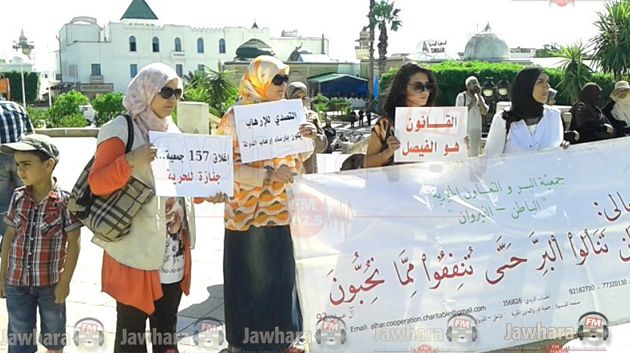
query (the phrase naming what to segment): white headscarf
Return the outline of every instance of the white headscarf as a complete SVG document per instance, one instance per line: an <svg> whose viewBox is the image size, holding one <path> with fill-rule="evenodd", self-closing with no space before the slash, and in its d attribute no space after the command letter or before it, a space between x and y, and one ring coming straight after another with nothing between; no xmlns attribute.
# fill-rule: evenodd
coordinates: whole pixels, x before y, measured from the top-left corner
<svg viewBox="0 0 630 353"><path fill-rule="evenodd" d="M613 116L618 120L627 122L627 126L630 126L630 94L624 99L619 99L616 101L612 111Z"/></svg>
<svg viewBox="0 0 630 353"><path fill-rule="evenodd" d="M307 86L304 83L297 81L289 84L285 92L285 99L297 99L297 94L301 92L302 92L306 95L308 92Z"/></svg>
<svg viewBox="0 0 630 353"><path fill-rule="evenodd" d="M630 86L627 81L620 81L616 83L615 88L611 94L611 98L615 103L611 112L614 118L618 120L626 122L627 126L630 126L630 94L626 95L625 99L621 99L620 94L622 91L627 90Z"/></svg>
<svg viewBox="0 0 630 353"><path fill-rule="evenodd" d="M478 82L478 79L474 76L469 76L465 81L465 85L468 86L473 80Z"/></svg>
<svg viewBox="0 0 630 353"><path fill-rule="evenodd" d="M128 86L127 93L123 100L123 105L129 114L134 120L146 139L148 136L148 131L167 131L168 127L172 120L170 116L161 119L150 108L151 103L156 94L170 81L174 79L178 79L178 88L183 88L183 83L173 68L161 63L152 63L142 68Z"/></svg>

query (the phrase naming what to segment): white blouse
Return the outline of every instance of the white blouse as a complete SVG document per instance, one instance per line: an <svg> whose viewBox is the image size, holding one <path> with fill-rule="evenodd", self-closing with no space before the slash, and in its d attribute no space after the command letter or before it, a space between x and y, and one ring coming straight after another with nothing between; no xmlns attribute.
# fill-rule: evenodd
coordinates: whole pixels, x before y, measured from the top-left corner
<svg viewBox="0 0 630 353"><path fill-rule="evenodd" d="M506 122L502 116L503 111L496 113L493 119L487 138L485 149L485 156L497 156L506 153L510 153L530 151L537 151L554 147L558 147L564 138L564 131L560 111L545 105L543 116L538 124L528 127L523 119L512 123L508 134L506 137Z"/></svg>

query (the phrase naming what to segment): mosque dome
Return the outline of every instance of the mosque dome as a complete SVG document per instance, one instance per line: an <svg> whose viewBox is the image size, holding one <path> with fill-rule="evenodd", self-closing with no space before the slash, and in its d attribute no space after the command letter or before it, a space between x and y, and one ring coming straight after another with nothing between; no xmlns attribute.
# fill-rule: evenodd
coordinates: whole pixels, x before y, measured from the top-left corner
<svg viewBox="0 0 630 353"><path fill-rule="evenodd" d="M258 39L252 38L238 47L236 50L236 55L235 60L251 60L261 55L266 55L275 56L275 54L270 46L264 42Z"/></svg>
<svg viewBox="0 0 630 353"><path fill-rule="evenodd" d="M489 24L484 28L484 30L472 36L466 45L464 53L464 60L495 61L500 61L509 59L509 55L510 51L508 46L505 41L498 37L492 30Z"/></svg>

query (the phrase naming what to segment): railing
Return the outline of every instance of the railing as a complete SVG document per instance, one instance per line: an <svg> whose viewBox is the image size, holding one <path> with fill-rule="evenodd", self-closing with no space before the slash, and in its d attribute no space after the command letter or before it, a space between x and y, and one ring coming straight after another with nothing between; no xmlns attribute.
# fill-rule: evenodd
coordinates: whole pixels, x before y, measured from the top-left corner
<svg viewBox="0 0 630 353"><path fill-rule="evenodd" d="M101 75L91 75L90 78L90 83L103 83L104 81L104 77Z"/></svg>

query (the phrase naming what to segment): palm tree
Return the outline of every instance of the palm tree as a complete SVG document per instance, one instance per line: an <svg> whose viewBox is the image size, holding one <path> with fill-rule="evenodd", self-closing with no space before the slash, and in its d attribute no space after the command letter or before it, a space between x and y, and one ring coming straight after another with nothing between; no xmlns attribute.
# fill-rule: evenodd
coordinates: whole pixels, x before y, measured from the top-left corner
<svg viewBox="0 0 630 353"><path fill-rule="evenodd" d="M232 71L224 71L219 63L217 70L210 69L206 66L203 70L197 70L184 76L184 81L186 85L184 92L184 96L186 100L191 101L205 102L209 104L211 113L218 116L222 116L229 107L235 102L238 97L238 92L236 87L232 82Z"/></svg>
<svg viewBox="0 0 630 353"><path fill-rule="evenodd" d="M368 15L369 23L369 57L368 80L368 110L372 111L373 107L374 89L374 51L375 53L374 47L375 33L376 23L374 15L374 11L376 4L375 0L370 0L369 11Z"/></svg>
<svg viewBox="0 0 630 353"><path fill-rule="evenodd" d="M595 50L594 58L599 64L603 71L613 73L616 80L622 80L622 75L630 72L630 0L621 0L606 4L604 12L598 12L598 19L595 24L599 32L592 40Z"/></svg>
<svg viewBox="0 0 630 353"><path fill-rule="evenodd" d="M563 48L561 48L561 56L565 59L562 64L561 69L563 73L563 77L558 86L563 96L569 99L569 102L574 103L578 101L579 93L584 85L591 80L592 74L592 70L583 62L584 58L585 46L581 43L577 43Z"/></svg>
<svg viewBox="0 0 630 353"><path fill-rule="evenodd" d="M220 63L216 71L206 67L207 73L207 85L209 97L209 105L216 110L218 116L222 116L230 106L234 104L238 97L238 91L236 86L232 82L232 77L233 71L228 70L228 71L222 69Z"/></svg>
<svg viewBox="0 0 630 353"><path fill-rule="evenodd" d="M373 19L379 29L379 40L378 44L379 54L379 75L381 75L385 72L385 68L388 43L388 28L395 32L403 25L398 15L401 10L394 7L394 2L389 2L386 0L382 0L373 8L372 15Z"/></svg>
<svg viewBox="0 0 630 353"><path fill-rule="evenodd" d="M183 76L184 83L185 83L187 87L195 88L200 87L205 87L206 75L206 74L205 70L194 70L196 71L191 71L186 75Z"/></svg>

